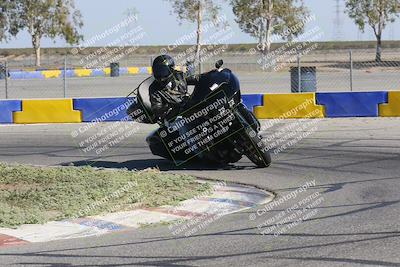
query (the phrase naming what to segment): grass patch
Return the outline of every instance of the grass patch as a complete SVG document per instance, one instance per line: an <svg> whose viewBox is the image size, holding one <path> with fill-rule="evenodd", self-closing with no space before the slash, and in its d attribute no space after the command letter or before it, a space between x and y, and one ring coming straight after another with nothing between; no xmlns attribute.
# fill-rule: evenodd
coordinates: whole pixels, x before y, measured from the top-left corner
<svg viewBox="0 0 400 267"><path fill-rule="evenodd" d="M131 209L138 206L149 207L154 207L162 205L172 205L195 196L210 189L210 184L198 184L193 176L162 173L157 170L138 171L97 169L90 167L37 167L21 165L9 165L0 163L0 227L16 227L23 224L31 224L44 223L48 221L76 218L105 213Z"/></svg>

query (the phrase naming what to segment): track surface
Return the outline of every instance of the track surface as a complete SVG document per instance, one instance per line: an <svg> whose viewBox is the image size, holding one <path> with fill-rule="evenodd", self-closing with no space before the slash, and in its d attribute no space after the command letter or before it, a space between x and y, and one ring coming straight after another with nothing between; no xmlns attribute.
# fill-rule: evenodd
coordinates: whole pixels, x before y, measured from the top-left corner
<svg viewBox="0 0 400 267"><path fill-rule="evenodd" d="M275 156L273 165L267 169L254 169L249 160L242 160L235 168L220 170L199 166L189 166L185 169L177 169L168 163L151 155L143 140L150 128L144 127L134 137L120 143L117 148L98 157L93 153L83 153L77 146L77 141L69 134L82 125L44 125L0 127L0 161L51 165L73 163L77 164L90 163L96 166L137 168L141 169L158 165L161 169L195 174L203 177L225 178L231 181L251 184L272 190L282 197L304 184L315 179L317 185L302 194L302 198L319 191L324 200L316 208L316 215L276 237L272 234L262 236L256 226L296 203L300 198L289 200L254 221L248 220L256 209L226 216L191 237L173 236L166 225L90 238L33 244L0 250L0 265L55 266L192 266L196 265L213 266L400 266L400 193L400 119L371 119L327 119L319 122L317 131L290 149ZM85 134L89 135L107 125L103 124ZM274 127L269 133L280 131L281 127Z"/></svg>

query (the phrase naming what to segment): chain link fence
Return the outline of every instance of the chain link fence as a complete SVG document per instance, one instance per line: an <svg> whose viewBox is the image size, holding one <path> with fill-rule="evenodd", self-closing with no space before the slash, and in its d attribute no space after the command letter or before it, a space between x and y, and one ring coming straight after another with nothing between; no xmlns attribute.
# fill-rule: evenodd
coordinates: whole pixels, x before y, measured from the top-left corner
<svg viewBox="0 0 400 267"><path fill-rule="evenodd" d="M381 62L375 62L375 49L335 50L314 50L307 53L295 53L281 57L268 58L263 60L259 54L246 51L238 53L224 52L209 57L201 63L203 71L211 70L218 59L224 59L224 66L233 70L239 76L243 93L289 93L293 91L313 91L322 92L377 91L400 90L400 49L384 49ZM25 79L14 79L12 74L7 80L5 72L26 71L35 71L33 56L22 56L15 57L10 56L0 62L0 98L4 99L39 98L106 97L126 96L143 80L150 75L145 73L129 74L122 74L118 77L112 77L108 74L103 77L70 77L61 70L71 70L84 67L85 59L81 56L44 55L42 59L42 66L39 70L49 69L62 72L55 78L41 79L37 78ZM121 58L118 62L121 67L149 67L152 60L156 55L138 55L132 54ZM307 67L304 75L298 67Z"/></svg>

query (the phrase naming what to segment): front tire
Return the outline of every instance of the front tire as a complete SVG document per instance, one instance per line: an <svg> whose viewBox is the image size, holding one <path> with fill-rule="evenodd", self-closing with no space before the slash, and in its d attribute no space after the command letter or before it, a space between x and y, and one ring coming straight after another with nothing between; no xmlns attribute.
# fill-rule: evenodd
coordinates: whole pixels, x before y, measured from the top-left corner
<svg viewBox="0 0 400 267"><path fill-rule="evenodd" d="M238 162L242 157L242 154L236 151L236 150L229 147L229 144L224 142L224 143L216 145L216 146L211 149L211 151L205 153L205 159L209 160L209 161L224 165L226 165Z"/></svg>
<svg viewBox="0 0 400 267"><path fill-rule="evenodd" d="M250 160L260 168L266 168L270 166L271 164L271 157L269 151L263 146L263 142L262 137L257 134L252 128L245 130L244 136L245 134L246 136L248 141L245 145L246 147L244 153Z"/></svg>

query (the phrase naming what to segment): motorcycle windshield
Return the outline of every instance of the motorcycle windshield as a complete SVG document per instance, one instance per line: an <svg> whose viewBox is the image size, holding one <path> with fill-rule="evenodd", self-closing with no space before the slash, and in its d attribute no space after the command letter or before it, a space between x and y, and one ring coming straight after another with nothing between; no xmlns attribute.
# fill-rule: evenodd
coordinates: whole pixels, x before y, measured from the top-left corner
<svg viewBox="0 0 400 267"><path fill-rule="evenodd" d="M196 87L194 91L192 99L193 103L198 103L205 99L209 94L213 92L212 88L217 88L220 84L222 87L220 90L224 91L225 95L229 98L233 97L235 94L238 98L237 101L240 101L241 96L240 93L240 84L238 79L229 69L225 69L221 71L212 71L201 75L199 83Z"/></svg>

